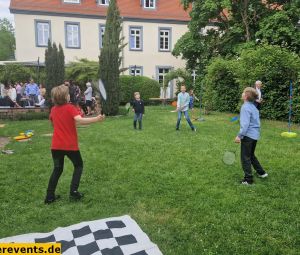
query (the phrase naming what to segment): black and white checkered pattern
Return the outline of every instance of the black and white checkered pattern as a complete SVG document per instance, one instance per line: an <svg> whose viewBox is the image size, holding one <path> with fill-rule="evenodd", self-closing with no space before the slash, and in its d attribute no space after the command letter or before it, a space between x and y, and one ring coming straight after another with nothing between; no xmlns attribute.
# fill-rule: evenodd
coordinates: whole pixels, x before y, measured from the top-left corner
<svg viewBox="0 0 300 255"><path fill-rule="evenodd" d="M65 255L162 255L162 254L156 245L152 243L146 234L142 231L134 220L128 216L121 216L123 217L112 218L101 220L87 222L83 222L78 224L63 228L56 228L53 232L45 234L41 233L35 233L1 239L0 238L0 243L7 243L11 242L20 243L43 243L56 242L62 244L62 254Z"/></svg>

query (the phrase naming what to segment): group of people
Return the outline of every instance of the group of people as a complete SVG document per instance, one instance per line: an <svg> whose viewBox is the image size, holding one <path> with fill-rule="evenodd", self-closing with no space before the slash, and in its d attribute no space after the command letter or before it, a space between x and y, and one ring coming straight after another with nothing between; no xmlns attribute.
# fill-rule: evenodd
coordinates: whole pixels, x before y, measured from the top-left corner
<svg viewBox="0 0 300 255"><path fill-rule="evenodd" d="M69 82L52 89L51 96L54 106L51 110L50 119L53 124L54 129L51 149L54 166L49 182L45 199L45 204L51 204L61 197L55 194L56 187L59 179L63 171L64 163L64 157L67 156L72 162L74 166L74 171L70 189L70 198L77 200L83 198L83 193L78 191L81 176L83 168L83 163L78 144L76 124L87 124L104 121L105 116L101 114L95 117L83 118L75 104L71 104L73 95L73 89ZM240 129L235 139L235 142L241 144L241 161L244 174L244 179L240 182L244 185L249 185L253 184L253 180L252 165L256 171L258 177L263 178L269 177L267 173L263 168L255 155L256 144L260 137L260 125L259 108L262 102L261 86L261 82L257 80L255 88L249 87L245 88L242 94L243 103L240 113ZM193 91L186 93L186 85L181 86L177 101L177 108L178 116L175 130L179 130L180 122L183 113L192 131L197 131L190 119L188 113L189 109L193 109L193 105L195 98ZM137 130L137 120L139 124L139 129L142 129L142 118L145 112L144 103L139 92L135 92L132 104L134 115L133 127ZM91 85L87 83L87 88L84 94L92 93Z"/></svg>
<svg viewBox="0 0 300 255"><path fill-rule="evenodd" d="M10 83L5 84L0 84L0 106L11 107L24 107L28 106L33 107L44 107L45 103L46 88L42 84L38 85L31 78L30 82L26 83L18 82L14 84Z"/></svg>

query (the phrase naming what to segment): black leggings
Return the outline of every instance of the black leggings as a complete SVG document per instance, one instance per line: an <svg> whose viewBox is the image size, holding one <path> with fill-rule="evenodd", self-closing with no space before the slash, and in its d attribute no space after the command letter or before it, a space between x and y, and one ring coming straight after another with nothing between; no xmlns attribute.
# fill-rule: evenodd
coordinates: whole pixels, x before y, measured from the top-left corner
<svg viewBox="0 0 300 255"><path fill-rule="evenodd" d="M47 196L50 197L54 197L55 195L55 190L59 179L63 171L64 165L64 157L67 156L72 162L74 167L74 171L72 179L70 188L70 192L77 191L79 186L80 181L83 168L83 163L80 151L75 151L55 150L51 150L53 159L54 167L52 174L49 181L47 192Z"/></svg>

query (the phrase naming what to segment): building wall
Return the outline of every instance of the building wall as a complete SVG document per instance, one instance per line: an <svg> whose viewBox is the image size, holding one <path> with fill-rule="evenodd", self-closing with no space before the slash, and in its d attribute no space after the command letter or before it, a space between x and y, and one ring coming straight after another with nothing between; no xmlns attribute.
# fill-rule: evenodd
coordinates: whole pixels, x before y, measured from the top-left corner
<svg viewBox="0 0 300 255"><path fill-rule="evenodd" d="M45 47L37 47L35 36L35 20L46 20L51 22L51 36L52 42L63 45L66 62L76 61L76 59L85 58L97 61L100 53L99 40L99 24L105 24L105 19L95 19L68 17L36 15L15 14L16 51L16 61L36 61L39 56L41 62L44 62ZM171 52L159 52L159 27L171 28L171 50L173 49L176 42L188 29L186 24L169 24L165 23L161 24L143 21L144 22L130 21L123 21L123 34L125 37L125 42L128 42L129 34L129 26L143 26L143 51L129 51L129 44L123 49L124 61L121 67L127 67L136 65L143 67L143 75L152 78L157 79L157 66L166 66L174 68L185 67L185 62L172 56ZM72 22L80 22L81 49L70 49L65 47L65 21ZM123 74L129 74L128 70Z"/></svg>

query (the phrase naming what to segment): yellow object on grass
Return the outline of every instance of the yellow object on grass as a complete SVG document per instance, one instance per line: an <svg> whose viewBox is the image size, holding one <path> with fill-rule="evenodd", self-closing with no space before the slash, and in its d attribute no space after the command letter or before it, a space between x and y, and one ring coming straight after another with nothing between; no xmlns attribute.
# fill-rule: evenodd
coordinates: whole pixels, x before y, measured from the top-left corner
<svg viewBox="0 0 300 255"><path fill-rule="evenodd" d="M293 138L297 137L297 133L291 132L282 132L281 135L282 137Z"/></svg>

